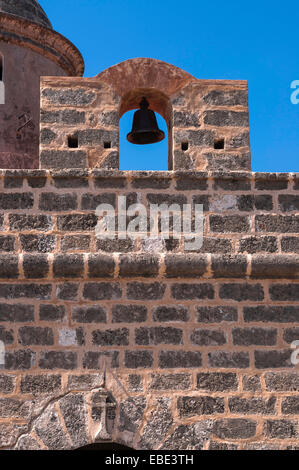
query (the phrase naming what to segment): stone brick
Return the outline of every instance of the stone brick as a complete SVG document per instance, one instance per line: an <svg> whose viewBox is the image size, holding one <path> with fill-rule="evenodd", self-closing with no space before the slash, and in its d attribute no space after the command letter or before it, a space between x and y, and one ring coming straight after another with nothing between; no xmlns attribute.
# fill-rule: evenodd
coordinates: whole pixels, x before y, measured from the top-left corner
<svg viewBox="0 0 299 470"><path fill-rule="evenodd" d="M54 345L54 339L53 332L51 328L45 328L37 327L25 326L20 328L19 327L18 335L19 339L19 343L24 346L37 345Z"/></svg>
<svg viewBox="0 0 299 470"><path fill-rule="evenodd" d="M83 255L71 254L63 254L61 255L55 255L53 266L53 273L55 278L70 278L81 277L83 274L84 268Z"/></svg>
<svg viewBox="0 0 299 470"><path fill-rule="evenodd" d="M146 321L147 317L147 310L146 306L142 305L127 305L120 304L116 305L113 305L112 310L112 323L138 323Z"/></svg>
<svg viewBox="0 0 299 470"><path fill-rule="evenodd" d="M30 411L30 406L28 402L27 403L21 400L19 400L15 398L7 398L9 397L0 399L0 417L3 418L10 418L25 419L29 417Z"/></svg>
<svg viewBox="0 0 299 470"><path fill-rule="evenodd" d="M236 284L221 284L220 286L219 295L221 299L230 299L238 301L248 300L255 301L260 301L264 299L264 294L263 287L259 284L251 284L243 283L245 284L240 284L234 283Z"/></svg>
<svg viewBox="0 0 299 470"><path fill-rule="evenodd" d="M203 299L214 299L214 287L210 284L203 283L201 284L173 284L171 287L171 293L173 298L177 300L182 300L182 299L186 300Z"/></svg>
<svg viewBox="0 0 299 470"><path fill-rule="evenodd" d="M103 385L103 378L104 380L103 374L82 374L80 375L69 375L68 378L67 389L69 390L73 390L88 391L97 387L99 387Z"/></svg>
<svg viewBox="0 0 299 470"><path fill-rule="evenodd" d="M298 211L299 209L299 196L297 195L286 194L282 194L278 196L278 201L280 209L281 210L285 212L288 211Z"/></svg>
<svg viewBox="0 0 299 470"><path fill-rule="evenodd" d="M5 353L5 369L10 370L25 370L29 369L34 366L36 355L36 353L27 348L26 350L19 350L12 352L9 351Z"/></svg>
<svg viewBox="0 0 299 470"><path fill-rule="evenodd" d="M238 445L234 444L230 444L222 442L216 441L210 441L209 448L208 450L217 451L221 451L225 450L226 451L237 450L239 449Z"/></svg>
<svg viewBox="0 0 299 470"><path fill-rule="evenodd" d="M97 305L91 306L75 306L72 310L72 321L80 323L107 323L107 314L106 309L102 307Z"/></svg>
<svg viewBox="0 0 299 470"><path fill-rule="evenodd" d="M287 174L267 173L259 173L255 174L255 189L260 190L280 190L287 189L288 185L288 181Z"/></svg>
<svg viewBox="0 0 299 470"><path fill-rule="evenodd" d="M124 366L127 368L151 368L153 365L153 352L148 350L138 350L140 349L132 351L128 350L125 350Z"/></svg>
<svg viewBox="0 0 299 470"><path fill-rule="evenodd" d="M48 111L41 109L41 123L52 123L73 124L81 124L85 123L85 112L81 112L74 109L65 109L61 111Z"/></svg>
<svg viewBox="0 0 299 470"><path fill-rule="evenodd" d="M39 209L43 211L66 211L75 210L77 207L77 195L68 193L63 194L49 193L42 193L40 196Z"/></svg>
<svg viewBox="0 0 299 470"><path fill-rule="evenodd" d="M189 277L200 277L204 274L207 269L208 263L208 259L204 255L192 254L167 254L164 260L166 268L166 277L172 278Z"/></svg>
<svg viewBox="0 0 299 470"><path fill-rule="evenodd" d="M0 327L0 341L4 343L5 344L11 344L15 341L14 340L13 330L6 329L5 327L1 326Z"/></svg>
<svg viewBox="0 0 299 470"><path fill-rule="evenodd" d="M159 267L159 258L155 256L148 254L130 254L126 255L120 255L119 262L119 275L122 277L155 277L158 275Z"/></svg>
<svg viewBox="0 0 299 470"><path fill-rule="evenodd" d="M97 169L93 170L95 188L108 189L106 188L118 189L122 189L126 187L127 185L127 180L125 176L115 176L115 172L113 171L105 170L101 170L99 174Z"/></svg>
<svg viewBox="0 0 299 470"><path fill-rule="evenodd" d="M299 277L298 262L299 258L294 255L279 254L271 255L263 255L253 255L251 263L251 277L260 278L295 278Z"/></svg>
<svg viewBox="0 0 299 470"><path fill-rule="evenodd" d="M198 113L190 113L186 112L178 111L175 110L173 116L173 125L176 127L200 127L200 118Z"/></svg>
<svg viewBox="0 0 299 470"><path fill-rule="evenodd" d="M3 394L9 394L13 392L15 388L16 377L11 375L5 374L1 374L0 377L0 393Z"/></svg>
<svg viewBox="0 0 299 470"><path fill-rule="evenodd" d="M232 330L233 344L236 345L242 345L246 346L255 345L264 345L266 346L275 345L277 341L277 329L273 328L258 328L236 328Z"/></svg>
<svg viewBox="0 0 299 470"><path fill-rule="evenodd" d="M267 437L271 439L283 439L294 438L298 437L298 430L297 432L298 425L297 421L288 420L284 419L270 419L266 421L264 428L264 432Z"/></svg>
<svg viewBox="0 0 299 470"><path fill-rule="evenodd" d="M173 350L171 351L163 350L159 352L159 367L163 369L172 368L194 368L201 367L202 363L202 359L200 351L191 351Z"/></svg>
<svg viewBox="0 0 299 470"><path fill-rule="evenodd" d="M262 236L258 237L251 236L240 239L239 244L239 252L246 252L250 254L261 252L266 252L273 253L278 251L277 241L276 237L270 236Z"/></svg>
<svg viewBox="0 0 299 470"><path fill-rule="evenodd" d="M31 393L35 395L56 393L61 391L61 375L47 375L43 374L41 375L26 375L22 377L20 387L21 393Z"/></svg>
<svg viewBox="0 0 299 470"><path fill-rule="evenodd" d="M82 195L82 199L81 206L83 210L96 210L99 205L104 204L108 204L114 207L115 207L116 196L112 193L91 194L87 193L89 194L84 194Z"/></svg>
<svg viewBox="0 0 299 470"><path fill-rule="evenodd" d="M48 300L51 294L52 286L51 284L0 284L0 298L11 299L28 298L42 300Z"/></svg>
<svg viewBox="0 0 299 470"><path fill-rule="evenodd" d="M226 418L228 419L223 419L215 421L213 429L213 433L218 437L222 439L244 439L253 437L256 433L256 429L257 425L256 421L247 419L239 418Z"/></svg>
<svg viewBox="0 0 299 470"><path fill-rule="evenodd" d="M29 252L33 252L46 253L51 252L55 249L56 239L55 235L51 235L35 234L37 235L29 234L20 234L20 240L23 251Z"/></svg>
<svg viewBox="0 0 299 470"><path fill-rule="evenodd" d="M49 264L48 260L47 255L39 254L33 255L24 255L23 261L23 265L24 273L25 277L31 279L38 279L47 277L49 270Z"/></svg>
<svg viewBox="0 0 299 470"><path fill-rule="evenodd" d="M228 404L230 412L236 414L257 414L262 415L275 414L276 397L270 397L269 399L265 399L256 397L250 398L234 397L228 398Z"/></svg>
<svg viewBox="0 0 299 470"><path fill-rule="evenodd" d="M102 352L94 351L89 351L84 353L83 360L83 368L88 369L103 370L103 366L102 362L103 358L107 359L111 368L119 368L119 351L100 351Z"/></svg>
<svg viewBox="0 0 299 470"><path fill-rule="evenodd" d="M175 189L178 190L186 190L190 191L197 190L205 190L208 188L207 179L207 173L199 172L188 172L184 171L181 175L177 170L176 175L176 184Z"/></svg>
<svg viewBox="0 0 299 470"><path fill-rule="evenodd" d="M23 192L25 193L0 193L0 209L3 210L29 209L33 208L34 198L32 193L27 193Z"/></svg>
<svg viewBox="0 0 299 470"><path fill-rule="evenodd" d="M205 444L210 438L213 421L211 420L201 420L195 423L186 425L179 425L173 432L166 440L161 448L163 450L178 450L176 449L185 450L202 450Z"/></svg>
<svg viewBox="0 0 299 470"><path fill-rule="evenodd" d="M77 368L77 353L70 351L41 351L40 355L39 366L42 369L58 369L71 370Z"/></svg>
<svg viewBox="0 0 299 470"><path fill-rule="evenodd" d="M155 174L155 172L147 172L137 175L139 176L134 176L131 182L131 186L135 189L155 189L159 190L168 189L171 183L171 178L166 172L159 176L159 173Z"/></svg>
<svg viewBox="0 0 299 470"><path fill-rule="evenodd" d="M40 306L39 313L39 317L41 321L50 321L48 322L62 321L65 319L66 315L65 307L62 305L41 304Z"/></svg>
<svg viewBox="0 0 299 470"><path fill-rule="evenodd" d="M288 307L280 306L268 306L261 305L254 307L244 307L243 311L244 321L247 322L276 322L280 323L297 322L299 321L299 313L298 309L294 306L286 306Z"/></svg>
<svg viewBox="0 0 299 470"><path fill-rule="evenodd" d="M125 346L129 345L129 330L126 328L120 328L118 329L98 330L92 331L92 341L94 345L105 346L120 346L125 345Z"/></svg>
<svg viewBox="0 0 299 470"><path fill-rule="evenodd" d="M67 215L62 215L57 217L57 226L59 230L66 231L89 231L94 230L97 224L97 216L94 214L69 214Z"/></svg>
<svg viewBox="0 0 299 470"><path fill-rule="evenodd" d="M221 110L209 111L209 110L204 112L204 123L212 126L231 127L248 127L249 123L248 112L244 112L228 111Z"/></svg>
<svg viewBox="0 0 299 470"><path fill-rule="evenodd" d="M238 317L237 309L235 307L227 306L205 307L200 306L196 306L196 318L197 322L204 323L220 323L224 321L232 322L233 321L237 321Z"/></svg>
<svg viewBox="0 0 299 470"><path fill-rule="evenodd" d="M212 90L203 97L203 101L208 104L215 106L241 106L248 107L248 94L247 90L226 90L224 91Z"/></svg>
<svg viewBox="0 0 299 470"><path fill-rule="evenodd" d="M244 392L245 391L249 391L253 392L262 390L261 389L261 386L260 377L257 375L251 375L247 376L244 376L242 382Z"/></svg>
<svg viewBox="0 0 299 470"><path fill-rule="evenodd" d="M212 255L212 269L214 277L219 278L227 278L225 277L231 278L235 277L238 278L242 277L246 274L247 268L247 257L240 255Z"/></svg>
<svg viewBox="0 0 299 470"><path fill-rule="evenodd" d="M0 322L34 322L34 305L12 304L0 304Z"/></svg>
<svg viewBox="0 0 299 470"><path fill-rule="evenodd" d="M293 414L298 415L299 413L299 397L297 396L291 396L283 398L281 406L282 413L287 414Z"/></svg>
<svg viewBox="0 0 299 470"><path fill-rule="evenodd" d="M40 154L40 162L41 168L48 169L53 169L76 168L87 168L87 155L85 151L72 149L68 151L56 150L42 150Z"/></svg>
<svg viewBox="0 0 299 470"><path fill-rule="evenodd" d="M284 301L298 301L299 299L299 289L297 284L273 284L269 287L269 291L271 300Z"/></svg>
<svg viewBox="0 0 299 470"><path fill-rule="evenodd" d="M176 130L174 136L176 143L188 142L191 147L212 147L214 143L213 134L212 130L200 129L194 130L187 129L183 130Z"/></svg>
<svg viewBox="0 0 299 470"><path fill-rule="evenodd" d="M141 376L137 374L131 374L128 376L128 380L129 390L133 392L144 392L142 380L142 376Z"/></svg>
<svg viewBox="0 0 299 470"><path fill-rule="evenodd" d="M151 390L187 390L191 388L191 375L187 373L167 374L157 374L151 374L151 382L149 388Z"/></svg>
<svg viewBox="0 0 299 470"><path fill-rule="evenodd" d="M72 393L65 396L59 400L59 408L62 415L65 426L74 446L79 447L77 446L87 445L89 442L88 430L87 417L86 405L84 395L79 393Z"/></svg>
<svg viewBox="0 0 299 470"><path fill-rule="evenodd" d="M190 340L192 344L202 346L211 346L222 345L227 343L227 335L221 330L199 329L193 329L190 335Z"/></svg>
<svg viewBox="0 0 299 470"><path fill-rule="evenodd" d="M105 126L103 127L110 126L118 126L119 119L119 115L118 111L113 111L115 110L111 111L103 111L98 114L99 123L103 125Z"/></svg>
<svg viewBox="0 0 299 470"><path fill-rule="evenodd" d="M4 177L4 188L14 189L23 187L24 178L20 177L15 176L17 175L12 175L10 176L8 175Z"/></svg>
<svg viewBox="0 0 299 470"><path fill-rule="evenodd" d="M54 403L49 405L44 412L35 420L33 428L34 432L47 448L51 450L61 450L69 448L69 440L67 437L63 428Z"/></svg>
<svg viewBox="0 0 299 470"><path fill-rule="evenodd" d="M181 329L169 327L152 327L150 328L146 327L143 327L135 329L135 343L138 345L147 345L170 344L183 344L183 333Z"/></svg>
<svg viewBox="0 0 299 470"><path fill-rule="evenodd" d="M224 399L222 398L206 396L184 396L177 399L177 405L180 417L190 417L195 416L208 415L216 413L224 413Z"/></svg>
<svg viewBox="0 0 299 470"><path fill-rule="evenodd" d="M85 188L89 186L88 178L88 174L85 170L81 170L73 169L72 170L68 169L67 171L61 170L57 176L53 177L53 181L56 188Z"/></svg>
<svg viewBox="0 0 299 470"><path fill-rule="evenodd" d="M132 282L127 284L127 298L131 300L159 300L163 298L165 292L166 286L158 282L152 283Z"/></svg>
<svg viewBox="0 0 299 470"><path fill-rule="evenodd" d="M96 96L95 92L81 88L46 88L42 90L42 98L54 105L77 106L83 106L90 105L95 100Z"/></svg>
<svg viewBox="0 0 299 470"><path fill-rule="evenodd" d="M273 203L272 196L270 195L259 195L254 197L254 203L256 210L267 211L271 211L273 208Z"/></svg>
<svg viewBox="0 0 299 470"><path fill-rule="evenodd" d="M229 216L213 215L209 215L210 223L210 228L212 232L231 233L237 233L248 232L250 228L249 218L246 216L233 215Z"/></svg>
<svg viewBox="0 0 299 470"><path fill-rule="evenodd" d="M237 191L247 191L251 190L251 182L249 174L244 173L234 172L237 174L227 176L223 176L219 177L215 176L214 181L213 188L214 190Z"/></svg>
<svg viewBox="0 0 299 470"><path fill-rule="evenodd" d="M61 239L61 250L64 251L84 251L88 252L90 247L90 236L86 235L75 235L71 236L66 236Z"/></svg>
<svg viewBox="0 0 299 470"><path fill-rule="evenodd" d="M254 207L254 196L245 194L246 195L237 196L237 207L239 211L253 211Z"/></svg>
<svg viewBox="0 0 299 470"><path fill-rule="evenodd" d="M290 328L284 329L283 334L283 340L287 343L291 343L294 341L295 341L299 340L299 327L292 327L294 328Z"/></svg>
<svg viewBox="0 0 299 470"><path fill-rule="evenodd" d="M52 219L50 216L42 215L35 215L13 214L9 214L9 224L11 230L15 230L19 232L29 230L48 231L52 229L53 225Z"/></svg>
<svg viewBox="0 0 299 470"><path fill-rule="evenodd" d="M14 255L2 254L0 256L0 278L5 279L14 279L18 278L19 273L18 266L18 256Z"/></svg>
<svg viewBox="0 0 299 470"><path fill-rule="evenodd" d="M42 128L40 132L40 143L44 145L50 144L57 138L57 134L50 129L46 128Z"/></svg>
<svg viewBox="0 0 299 470"><path fill-rule="evenodd" d="M134 243L134 241L128 238L123 240L121 239L116 239L118 238L110 240L108 239L98 239L96 242L97 250L113 253L120 252L129 252L133 251Z"/></svg>
<svg viewBox="0 0 299 470"><path fill-rule="evenodd" d="M99 300L115 300L120 299L122 295L122 291L120 285L117 283L100 282L98 283L85 283L83 290L83 298L94 301Z"/></svg>
<svg viewBox="0 0 299 470"><path fill-rule="evenodd" d="M15 237L9 236L0 236L0 251L7 252L9 252L14 251L15 243Z"/></svg>
<svg viewBox="0 0 299 470"><path fill-rule="evenodd" d="M33 188L41 188L45 186L47 181L47 178L42 176L37 176L29 177L28 175L27 179L28 185ZM42 170L39 170L40 173L42 173Z"/></svg>
<svg viewBox="0 0 299 470"><path fill-rule="evenodd" d="M118 130L93 129L87 128L89 129L79 130L78 132L79 146L92 146L97 147L102 146L104 149L104 142L111 142L111 148L114 148L118 146Z"/></svg>
<svg viewBox="0 0 299 470"><path fill-rule="evenodd" d="M96 278L113 277L115 266L115 262L113 257L108 255L90 255L88 261L88 274L90 278Z"/></svg>
<svg viewBox="0 0 299 470"><path fill-rule="evenodd" d="M299 253L299 237L283 237L281 240L281 248L283 252L292 252Z"/></svg>
<svg viewBox="0 0 299 470"><path fill-rule="evenodd" d="M254 352L255 362L255 367L258 369L262 369L290 367L292 366L291 361L291 352L290 348L285 350L257 350Z"/></svg>
<svg viewBox="0 0 299 470"><path fill-rule="evenodd" d="M228 172L233 171L251 171L251 162L250 153L217 153L217 150L212 153L207 153L202 156L207 159L207 167L206 169L210 170L221 171L220 170ZM230 148L226 142L225 149Z"/></svg>
<svg viewBox="0 0 299 470"><path fill-rule="evenodd" d="M136 433L142 421L147 402L146 398L143 396L139 396L137 397L130 397L120 403L119 416L119 431L121 432L125 431L127 433Z"/></svg>
<svg viewBox="0 0 299 470"><path fill-rule="evenodd" d="M66 283L62 284L58 284L56 291L56 295L59 300L74 301L78 300L77 299L78 295L79 284L73 283Z"/></svg>
<svg viewBox="0 0 299 470"><path fill-rule="evenodd" d="M265 375L266 390L271 391L276 391L280 392L287 391L299 391L299 374L295 372L294 373L288 372L267 372Z"/></svg>
<svg viewBox="0 0 299 470"><path fill-rule="evenodd" d="M223 351L215 351L208 354L209 364L211 367L224 368L240 368L240 369L249 367L249 353L244 351L237 352Z"/></svg>
<svg viewBox="0 0 299 470"><path fill-rule="evenodd" d="M228 253L232 252L232 244L230 240L229 239L210 237L204 237L202 246L199 251L199 252L210 253Z"/></svg>
<svg viewBox="0 0 299 470"><path fill-rule="evenodd" d="M299 233L299 216L292 215L288 216L278 215L255 215L255 227L257 232L266 232L289 233Z"/></svg>
<svg viewBox="0 0 299 470"><path fill-rule="evenodd" d="M180 305L176 305L166 306L162 305L162 306L155 307L152 311L152 315L153 321L162 322L187 322L190 316L188 308Z"/></svg>
<svg viewBox="0 0 299 470"><path fill-rule="evenodd" d="M237 374L229 372L228 373L216 372L210 373L197 373L197 389L213 392L217 392L232 391L237 390L238 386L238 379Z"/></svg>

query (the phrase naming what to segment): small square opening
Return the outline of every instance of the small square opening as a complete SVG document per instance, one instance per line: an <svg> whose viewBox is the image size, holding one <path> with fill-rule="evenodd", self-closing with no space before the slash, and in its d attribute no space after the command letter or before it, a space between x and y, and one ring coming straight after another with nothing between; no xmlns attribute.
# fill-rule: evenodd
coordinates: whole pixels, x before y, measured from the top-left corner
<svg viewBox="0 0 299 470"><path fill-rule="evenodd" d="M111 142L109 141L105 141L104 144L104 148L106 149L111 148Z"/></svg>
<svg viewBox="0 0 299 470"><path fill-rule="evenodd" d="M74 136L74 135L72 136L68 136L68 147L71 148L78 148L79 144L78 146L78 136Z"/></svg>
<svg viewBox="0 0 299 470"><path fill-rule="evenodd" d="M224 149L224 139L222 138L220 139L218 139L214 141L214 149Z"/></svg>
<svg viewBox="0 0 299 470"><path fill-rule="evenodd" d="M188 142L182 142L181 147L182 151L187 151L189 146Z"/></svg>

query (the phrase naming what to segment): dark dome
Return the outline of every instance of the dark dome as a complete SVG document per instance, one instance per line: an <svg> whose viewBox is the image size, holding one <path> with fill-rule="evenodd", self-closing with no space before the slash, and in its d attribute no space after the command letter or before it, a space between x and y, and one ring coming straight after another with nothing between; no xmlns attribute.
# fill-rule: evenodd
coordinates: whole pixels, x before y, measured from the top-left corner
<svg viewBox="0 0 299 470"><path fill-rule="evenodd" d="M52 29L52 26L47 16L42 8L37 1L33 0L0 0L0 12L5 13L23 18L39 24L45 27Z"/></svg>

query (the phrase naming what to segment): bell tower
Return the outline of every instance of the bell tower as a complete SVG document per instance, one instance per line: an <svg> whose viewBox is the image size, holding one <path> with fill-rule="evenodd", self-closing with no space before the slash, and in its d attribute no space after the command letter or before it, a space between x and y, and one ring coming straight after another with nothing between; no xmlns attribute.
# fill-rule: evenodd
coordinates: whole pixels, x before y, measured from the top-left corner
<svg viewBox="0 0 299 470"><path fill-rule="evenodd" d="M53 30L52 26L46 14L36 0L0 0L0 168L38 168L39 142L40 90L40 76L83 76L84 64L81 54L74 45L61 35Z"/></svg>

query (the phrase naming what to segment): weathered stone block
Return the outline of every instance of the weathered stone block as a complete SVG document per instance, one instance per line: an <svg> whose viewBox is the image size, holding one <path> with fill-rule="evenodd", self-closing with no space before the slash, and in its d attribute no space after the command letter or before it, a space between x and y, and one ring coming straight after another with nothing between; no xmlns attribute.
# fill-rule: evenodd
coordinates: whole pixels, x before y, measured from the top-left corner
<svg viewBox="0 0 299 470"><path fill-rule="evenodd" d="M159 352L159 367L163 369L168 368L192 368L201 367L202 363L202 359L200 351L186 351L178 350L180 351L175 350L169 351L164 350Z"/></svg>
<svg viewBox="0 0 299 470"><path fill-rule="evenodd" d="M229 372L228 373L216 372L211 373L197 373L197 389L213 392L217 392L232 391L237 390L238 386L238 379L237 374Z"/></svg>
<svg viewBox="0 0 299 470"><path fill-rule="evenodd" d="M216 413L224 413L224 399L215 397L205 396L184 396L177 399L177 405L180 417L190 417L195 416L208 415Z"/></svg>

